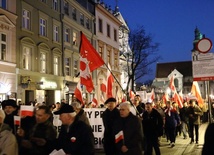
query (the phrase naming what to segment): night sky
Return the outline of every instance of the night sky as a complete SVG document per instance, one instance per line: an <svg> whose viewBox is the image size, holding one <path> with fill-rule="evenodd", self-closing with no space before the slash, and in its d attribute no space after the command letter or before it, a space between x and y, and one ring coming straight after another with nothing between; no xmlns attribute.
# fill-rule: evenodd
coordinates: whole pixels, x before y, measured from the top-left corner
<svg viewBox="0 0 214 155"><path fill-rule="evenodd" d="M214 0L118 0L119 9L128 24L130 29L135 29L140 26L144 26L144 28L147 34L151 34L153 37L153 41L160 44L158 53L162 57L159 61L159 63L167 62L184 61L191 60L191 51L193 47L194 32L196 25L202 34L203 34L213 42L214 42ZM152 67L153 71L150 76L142 79L143 82L147 79L154 79L155 75L156 63ZM111 6L112 9L114 9L116 4L116 0L104 0L105 3ZM213 51L213 49L210 50Z"/></svg>

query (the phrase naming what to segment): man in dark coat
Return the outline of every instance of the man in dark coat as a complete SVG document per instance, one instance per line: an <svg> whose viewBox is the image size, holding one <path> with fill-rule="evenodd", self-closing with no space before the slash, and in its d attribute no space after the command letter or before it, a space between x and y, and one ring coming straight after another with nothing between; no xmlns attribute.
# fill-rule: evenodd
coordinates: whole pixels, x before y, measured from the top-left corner
<svg viewBox="0 0 214 155"><path fill-rule="evenodd" d="M78 120L78 117L76 117L76 113L72 106L68 105L69 104L65 104L57 111L53 113L56 115L60 115L60 120L61 120L63 125L62 125L57 142L56 149L63 149L66 154L77 155L94 155L95 152L94 147L94 138L93 133L91 127L82 121Z"/></svg>
<svg viewBox="0 0 214 155"><path fill-rule="evenodd" d="M156 155L160 155L160 151L158 141L158 137L162 135L163 133L163 120L160 114L156 109L152 108L152 103L147 102L145 106L145 110L146 110L143 114L143 118L142 122L143 124L143 128L145 139L145 155L152 155L152 150L153 146L156 153Z"/></svg>
<svg viewBox="0 0 214 155"><path fill-rule="evenodd" d="M114 98L110 98L106 100L105 105L107 105L107 109L103 112L102 118L104 127L105 127L104 134L104 150L106 155L117 155L117 151L116 146L114 142L115 142L115 137L113 133L113 125L116 119L120 117L120 115L119 111L116 106L116 99Z"/></svg>
<svg viewBox="0 0 214 155"><path fill-rule="evenodd" d="M131 113L130 110L130 103L128 102L122 102L119 107L120 113L120 117L114 122L113 131L114 131L116 147L117 147L119 153L116 155L142 155L143 145L143 135L142 124L139 118Z"/></svg>

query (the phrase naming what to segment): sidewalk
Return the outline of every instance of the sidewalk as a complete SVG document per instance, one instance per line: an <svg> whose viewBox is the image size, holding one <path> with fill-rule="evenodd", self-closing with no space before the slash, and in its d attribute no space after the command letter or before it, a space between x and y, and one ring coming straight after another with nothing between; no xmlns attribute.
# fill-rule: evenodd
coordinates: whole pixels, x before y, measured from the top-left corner
<svg viewBox="0 0 214 155"><path fill-rule="evenodd" d="M208 123L203 123L205 124L201 124L199 130L199 144L189 144L191 140L190 138L185 139L184 140L182 136L177 136L176 140L175 147L171 148L169 145L169 142L166 141L166 138L162 138L161 141L160 152L161 150L161 155L201 155L202 147L203 149L204 140L204 136L206 129L208 125ZM104 154L103 150L97 150L96 155L105 155L105 152Z"/></svg>

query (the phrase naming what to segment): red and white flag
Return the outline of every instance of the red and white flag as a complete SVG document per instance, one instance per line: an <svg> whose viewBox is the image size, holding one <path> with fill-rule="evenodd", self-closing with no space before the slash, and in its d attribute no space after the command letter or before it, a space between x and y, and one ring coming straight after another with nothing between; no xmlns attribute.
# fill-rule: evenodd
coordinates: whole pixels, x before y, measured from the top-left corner
<svg viewBox="0 0 214 155"><path fill-rule="evenodd" d="M16 125L20 126L21 117L19 116L14 116L14 125Z"/></svg>
<svg viewBox="0 0 214 155"><path fill-rule="evenodd" d="M155 98L155 94L154 89L152 89L151 94L150 100L151 99L153 102Z"/></svg>
<svg viewBox="0 0 214 155"><path fill-rule="evenodd" d="M169 84L169 88L174 92L176 89L174 83L174 76L171 76L170 83Z"/></svg>
<svg viewBox="0 0 214 155"><path fill-rule="evenodd" d="M104 93L108 92L107 91L107 82L104 78L102 82L100 85L100 90Z"/></svg>
<svg viewBox="0 0 214 155"><path fill-rule="evenodd" d="M201 94L198 83L197 81L193 81L192 87L191 90L192 95L194 95L197 99L199 105L201 108L204 104L203 97L202 99Z"/></svg>
<svg viewBox="0 0 214 155"><path fill-rule="evenodd" d="M134 100L135 94L131 89L129 92L129 96L131 100Z"/></svg>
<svg viewBox="0 0 214 155"><path fill-rule="evenodd" d="M84 34L81 31L81 36L80 53L80 78L81 84L86 86L86 90L90 93L92 92L94 88L92 79L91 72L104 64L104 62L102 58L101 58L99 54L94 48Z"/></svg>
<svg viewBox="0 0 214 155"><path fill-rule="evenodd" d="M167 92L166 91L162 98L163 101L166 105L167 101L169 101L169 96Z"/></svg>
<svg viewBox="0 0 214 155"><path fill-rule="evenodd" d="M96 93L93 99L92 98L92 103L94 106L92 107L98 107L97 95Z"/></svg>
<svg viewBox="0 0 214 155"><path fill-rule="evenodd" d="M20 116L33 116L34 114L34 107L32 106L25 105L21 105L20 112Z"/></svg>
<svg viewBox="0 0 214 155"><path fill-rule="evenodd" d="M176 92L178 91L175 91L173 97L175 102L178 103L179 108L182 108L183 106L183 104L178 93Z"/></svg>
<svg viewBox="0 0 214 155"><path fill-rule="evenodd" d="M80 80L77 84L76 88L74 92L75 97L83 104L82 90L80 84Z"/></svg>
<svg viewBox="0 0 214 155"><path fill-rule="evenodd" d="M118 143L119 141L124 139L124 134L122 130L118 132L115 136L115 143Z"/></svg>
<svg viewBox="0 0 214 155"><path fill-rule="evenodd" d="M111 73L111 68L109 63L108 63L107 78L107 99L111 97L113 97L113 87L114 79Z"/></svg>

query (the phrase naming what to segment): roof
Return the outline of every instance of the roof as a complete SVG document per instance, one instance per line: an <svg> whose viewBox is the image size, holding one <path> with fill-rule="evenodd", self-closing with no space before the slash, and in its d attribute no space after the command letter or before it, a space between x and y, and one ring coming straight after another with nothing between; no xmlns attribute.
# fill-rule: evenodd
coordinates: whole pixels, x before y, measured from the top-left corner
<svg viewBox="0 0 214 155"><path fill-rule="evenodd" d="M175 62L161 63L157 63L156 70L156 78L163 78L168 77L169 74L175 69L181 73L184 77L187 76L192 76L192 61L183 61L181 62Z"/></svg>

